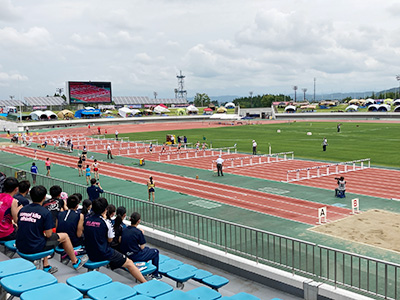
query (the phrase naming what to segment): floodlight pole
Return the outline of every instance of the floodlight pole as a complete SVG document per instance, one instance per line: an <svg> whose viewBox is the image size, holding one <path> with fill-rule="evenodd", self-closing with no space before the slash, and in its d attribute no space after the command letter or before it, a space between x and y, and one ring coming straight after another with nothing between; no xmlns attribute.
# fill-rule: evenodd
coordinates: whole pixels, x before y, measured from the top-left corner
<svg viewBox="0 0 400 300"><path fill-rule="evenodd" d="M307 91L307 88L303 88L302 90L303 92L303 97L304 95L303 100L304 102L306 98L305 96Z"/></svg>
<svg viewBox="0 0 400 300"><path fill-rule="evenodd" d="M253 91L251 91L249 92L251 103L250 107L252 108L253 106L252 99L253 95Z"/></svg>
<svg viewBox="0 0 400 300"><path fill-rule="evenodd" d="M396 78L399 83L399 87L398 98L400 98L400 75L396 75Z"/></svg>
<svg viewBox="0 0 400 300"><path fill-rule="evenodd" d="M298 86L293 86L294 94L294 102L297 102L297 92Z"/></svg>

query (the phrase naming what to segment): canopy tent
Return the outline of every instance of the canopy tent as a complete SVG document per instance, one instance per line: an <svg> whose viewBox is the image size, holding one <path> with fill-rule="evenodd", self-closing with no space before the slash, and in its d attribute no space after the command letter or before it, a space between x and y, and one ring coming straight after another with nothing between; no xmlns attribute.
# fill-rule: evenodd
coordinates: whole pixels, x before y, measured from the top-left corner
<svg viewBox="0 0 400 300"><path fill-rule="evenodd" d="M400 105L398 106L396 106L393 111L396 112L400 112Z"/></svg>
<svg viewBox="0 0 400 300"><path fill-rule="evenodd" d="M76 111L74 116L77 118L88 117L97 117L101 115L100 109L91 110L93 109L86 110L82 109L77 111Z"/></svg>
<svg viewBox="0 0 400 300"><path fill-rule="evenodd" d="M226 113L227 111L227 109L225 107L221 106L217 109L217 113Z"/></svg>
<svg viewBox="0 0 400 300"><path fill-rule="evenodd" d="M215 106L213 103L209 103L208 108L210 108L214 111L216 107Z"/></svg>
<svg viewBox="0 0 400 300"><path fill-rule="evenodd" d="M391 105L393 101L394 100L390 98L386 98L383 102L384 104L388 104Z"/></svg>
<svg viewBox="0 0 400 300"><path fill-rule="evenodd" d="M375 100L370 98L368 98L367 100L366 98L365 105L367 106L375 104Z"/></svg>
<svg viewBox="0 0 400 300"><path fill-rule="evenodd" d="M299 108L303 109L314 109L317 107L314 105L304 105Z"/></svg>
<svg viewBox="0 0 400 300"><path fill-rule="evenodd" d="M377 112L377 111L381 112L385 112L390 111L390 105L386 104L380 104L382 105L375 104L368 106L368 111L370 111Z"/></svg>
<svg viewBox="0 0 400 300"><path fill-rule="evenodd" d="M157 105L167 109L167 106L163 104L161 104Z"/></svg>
<svg viewBox="0 0 400 300"><path fill-rule="evenodd" d="M36 111L31 112L29 115L32 120L48 120L48 118L46 114L44 114L46 113L40 110L36 110Z"/></svg>
<svg viewBox="0 0 400 300"><path fill-rule="evenodd" d="M118 112L119 115L124 118L140 113L140 110L136 109L130 109L126 107L123 107L119 109Z"/></svg>
<svg viewBox="0 0 400 300"><path fill-rule="evenodd" d="M170 112L165 106L165 105L163 106L159 105L155 107L153 111L155 113L161 114L162 113Z"/></svg>
<svg viewBox="0 0 400 300"><path fill-rule="evenodd" d="M360 100L358 99L353 99L349 101L348 104L352 104L359 105L360 104Z"/></svg>
<svg viewBox="0 0 400 300"><path fill-rule="evenodd" d="M233 102L229 102L225 104L225 108L235 108L235 104Z"/></svg>
<svg viewBox="0 0 400 300"><path fill-rule="evenodd" d="M63 110L57 113L58 118L61 119L73 118L74 116L73 112L69 111L71 110Z"/></svg>
<svg viewBox="0 0 400 300"><path fill-rule="evenodd" d="M214 110L210 108L206 108L202 111L211 112Z"/></svg>
<svg viewBox="0 0 400 300"><path fill-rule="evenodd" d="M345 110L348 111L357 111L358 110L358 106L353 104L354 105L351 105L347 106Z"/></svg>
<svg viewBox="0 0 400 300"><path fill-rule="evenodd" d="M287 112L295 112L296 110L296 106L290 105L289 105L285 107L284 111Z"/></svg>
<svg viewBox="0 0 400 300"><path fill-rule="evenodd" d="M176 110L176 114L179 115L184 115L186 113L184 108L179 108Z"/></svg>
<svg viewBox="0 0 400 300"><path fill-rule="evenodd" d="M205 108L204 110L203 108L203 114L206 115L212 115L213 113L213 109L209 108Z"/></svg>
<svg viewBox="0 0 400 300"><path fill-rule="evenodd" d="M95 110L95 108L89 106L87 107L83 108L86 110Z"/></svg>
<svg viewBox="0 0 400 300"><path fill-rule="evenodd" d="M188 105L190 106L186 107L186 111L189 112L198 112L199 110L198 108L193 105Z"/></svg>
<svg viewBox="0 0 400 300"><path fill-rule="evenodd" d="M49 110L44 111L45 115L46 113L47 118L53 120L57 119L57 115L53 112Z"/></svg>

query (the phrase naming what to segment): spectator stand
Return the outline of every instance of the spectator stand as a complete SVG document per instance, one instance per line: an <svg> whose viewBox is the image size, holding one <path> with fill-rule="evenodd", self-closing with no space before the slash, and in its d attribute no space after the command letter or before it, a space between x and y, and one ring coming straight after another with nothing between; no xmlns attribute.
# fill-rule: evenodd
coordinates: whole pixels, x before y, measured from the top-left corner
<svg viewBox="0 0 400 300"><path fill-rule="evenodd" d="M292 182L327 176L338 174L348 173L349 172L362 170L370 167L370 158L362 159L344 162L337 163L318 166L306 168L291 170L287 170L287 178L286 182Z"/></svg>
<svg viewBox="0 0 400 300"><path fill-rule="evenodd" d="M255 155L240 157L229 158L224 160L224 169L237 168L241 167L245 167L257 165L266 164L291 160L295 159L294 158L294 151L286 152L277 153L262 155ZM216 171L216 160L213 160L212 162L210 171Z"/></svg>

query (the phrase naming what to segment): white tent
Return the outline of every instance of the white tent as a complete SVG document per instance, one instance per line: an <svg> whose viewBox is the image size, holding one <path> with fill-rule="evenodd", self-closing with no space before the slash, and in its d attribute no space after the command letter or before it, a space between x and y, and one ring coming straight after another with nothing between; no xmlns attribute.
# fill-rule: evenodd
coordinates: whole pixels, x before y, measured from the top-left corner
<svg viewBox="0 0 400 300"><path fill-rule="evenodd" d="M41 110L38 110L31 112L29 115L32 120L36 120L47 119L47 115L42 111Z"/></svg>
<svg viewBox="0 0 400 300"><path fill-rule="evenodd" d="M44 115L45 113L47 117L49 119L57 119L57 115L53 112L49 110L44 111Z"/></svg>
<svg viewBox="0 0 400 300"><path fill-rule="evenodd" d="M86 110L95 110L95 108L89 106L87 107L83 108Z"/></svg>
<svg viewBox="0 0 400 300"><path fill-rule="evenodd" d="M356 105L351 105L347 106L345 110L348 111L357 111L358 110L358 106Z"/></svg>
<svg viewBox="0 0 400 300"><path fill-rule="evenodd" d="M365 105L366 105L369 106L367 105L375 104L375 100L374 99L368 98L367 100L366 98Z"/></svg>
<svg viewBox="0 0 400 300"><path fill-rule="evenodd" d="M395 105L400 105L400 99L395 99L397 100L393 101L392 105L397 106Z"/></svg>
<svg viewBox="0 0 400 300"><path fill-rule="evenodd" d="M124 118L128 117L130 115L134 115L141 112L139 111L141 110L134 109L130 109L126 107L123 107L118 110L118 114Z"/></svg>
<svg viewBox="0 0 400 300"><path fill-rule="evenodd" d="M168 109L160 105L159 105L155 107L153 111L154 113L158 113L162 114L160 113L170 112Z"/></svg>
<svg viewBox="0 0 400 300"><path fill-rule="evenodd" d="M400 105L398 107L397 105L394 109L394 112L400 112Z"/></svg>
<svg viewBox="0 0 400 300"><path fill-rule="evenodd" d="M378 111L379 105L375 104L371 104L373 105L369 105L368 110L369 111Z"/></svg>
<svg viewBox="0 0 400 300"><path fill-rule="evenodd" d="M285 107L285 112L289 111L290 112L295 112L296 110L296 106L290 105L289 105Z"/></svg>
<svg viewBox="0 0 400 300"><path fill-rule="evenodd" d="M382 105L373 104L375 105L371 105L368 107L368 111L374 111L385 112L390 111L391 108L390 105L386 104L380 104Z"/></svg>
<svg viewBox="0 0 400 300"><path fill-rule="evenodd" d="M190 106L186 107L186 111L189 112L198 112L199 110L198 108L193 105L188 105Z"/></svg>
<svg viewBox="0 0 400 300"><path fill-rule="evenodd" d="M235 104L233 102L229 102L225 104L225 108L235 108Z"/></svg>

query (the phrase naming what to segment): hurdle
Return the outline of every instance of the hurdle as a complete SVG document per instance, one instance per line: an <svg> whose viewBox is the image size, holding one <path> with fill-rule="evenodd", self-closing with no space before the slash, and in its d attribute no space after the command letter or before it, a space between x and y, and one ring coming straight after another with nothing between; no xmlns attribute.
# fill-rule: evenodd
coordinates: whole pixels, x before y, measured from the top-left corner
<svg viewBox="0 0 400 300"><path fill-rule="evenodd" d="M287 170L287 178L286 182L291 182L304 180L323 177L326 176L345 173L362 170L370 167L370 158L365 158L367 159L362 159L350 161L324 165L292 170ZM291 178L291 174L295 174L294 178Z"/></svg>
<svg viewBox="0 0 400 300"><path fill-rule="evenodd" d="M277 162L285 161L294 159L294 151L286 152L275 153L263 155L256 155L241 157L230 158L224 160L224 169L234 168L245 167L257 165L266 164ZM216 160L213 160L211 166L211 172L216 168Z"/></svg>

